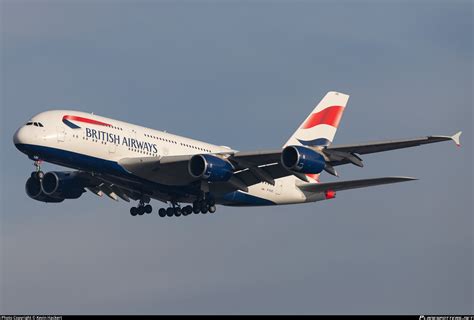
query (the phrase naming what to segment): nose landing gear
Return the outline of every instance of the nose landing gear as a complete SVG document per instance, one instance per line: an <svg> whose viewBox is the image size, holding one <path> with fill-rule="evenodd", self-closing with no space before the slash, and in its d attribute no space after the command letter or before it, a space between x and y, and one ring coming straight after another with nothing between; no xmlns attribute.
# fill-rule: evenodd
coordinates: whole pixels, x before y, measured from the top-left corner
<svg viewBox="0 0 474 320"><path fill-rule="evenodd" d="M38 159L34 161L34 163L35 171L31 173L31 177L34 178L39 179L37 180L42 180L44 176L44 172L42 171L41 170L41 166L42 160Z"/></svg>

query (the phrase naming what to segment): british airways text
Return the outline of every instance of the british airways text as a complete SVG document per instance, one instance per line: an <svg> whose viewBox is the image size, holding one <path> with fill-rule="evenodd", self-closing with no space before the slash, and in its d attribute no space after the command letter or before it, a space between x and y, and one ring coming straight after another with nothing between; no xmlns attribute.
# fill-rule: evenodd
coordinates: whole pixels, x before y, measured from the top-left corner
<svg viewBox="0 0 474 320"><path fill-rule="evenodd" d="M98 140L104 141L118 145L120 144L134 149L138 149L153 153L158 153L157 146L158 145L147 142L138 140L133 138L123 137L117 134L110 133L103 131L94 129L86 128L86 137Z"/></svg>

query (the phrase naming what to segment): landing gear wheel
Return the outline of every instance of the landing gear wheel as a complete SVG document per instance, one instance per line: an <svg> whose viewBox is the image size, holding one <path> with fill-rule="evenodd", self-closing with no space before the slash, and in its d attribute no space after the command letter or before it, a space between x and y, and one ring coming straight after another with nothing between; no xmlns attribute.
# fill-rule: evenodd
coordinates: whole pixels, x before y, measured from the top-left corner
<svg viewBox="0 0 474 320"><path fill-rule="evenodd" d="M181 209L179 208L174 208L174 215L177 217L181 216Z"/></svg>
<svg viewBox="0 0 474 320"><path fill-rule="evenodd" d="M173 208L170 207L166 209L166 214L168 217L172 217L173 215Z"/></svg>
<svg viewBox="0 0 474 320"><path fill-rule="evenodd" d="M44 173L44 172L40 170L41 171L39 171L36 173L36 177L41 180L43 179L45 174Z"/></svg>
<svg viewBox="0 0 474 320"><path fill-rule="evenodd" d="M207 204L203 204L205 205L202 205L201 209L201 213L204 214L206 214L209 210L209 206Z"/></svg>
<svg viewBox="0 0 474 320"><path fill-rule="evenodd" d="M150 214L152 211L152 206L148 204L144 206L144 209L145 213Z"/></svg>
<svg viewBox="0 0 474 320"><path fill-rule="evenodd" d="M209 208L209 212L211 213L215 213L216 211L216 206L215 205L211 205Z"/></svg>
<svg viewBox="0 0 474 320"><path fill-rule="evenodd" d="M193 207L189 205L185 207L186 216L187 215L191 215L189 214L193 213Z"/></svg>
<svg viewBox="0 0 474 320"><path fill-rule="evenodd" d="M39 170L41 171L35 171L31 173L31 177L39 180L42 180L44 176L45 175L43 171Z"/></svg>
<svg viewBox="0 0 474 320"><path fill-rule="evenodd" d="M133 207L131 208L130 209L130 213L132 216L136 216L138 212L137 213L137 208Z"/></svg>
<svg viewBox="0 0 474 320"><path fill-rule="evenodd" d="M165 217L167 215L166 210L167 209L161 208L160 208L158 212L159 216L161 217Z"/></svg>
<svg viewBox="0 0 474 320"><path fill-rule="evenodd" d="M192 210L194 214L199 214L201 210L200 206L193 206L193 209Z"/></svg>
<svg viewBox="0 0 474 320"><path fill-rule="evenodd" d="M144 214L145 212L145 210L143 206L139 206L137 209L138 211L138 215L140 215L140 216Z"/></svg>

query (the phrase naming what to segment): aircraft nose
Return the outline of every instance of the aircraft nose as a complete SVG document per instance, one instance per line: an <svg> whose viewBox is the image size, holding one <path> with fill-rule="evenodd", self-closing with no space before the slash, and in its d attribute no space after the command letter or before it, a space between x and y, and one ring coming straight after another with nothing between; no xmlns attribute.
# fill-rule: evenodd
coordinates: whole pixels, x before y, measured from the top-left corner
<svg viewBox="0 0 474 320"><path fill-rule="evenodd" d="M13 141L16 146L26 143L27 137L27 133L24 126L18 129L13 136Z"/></svg>

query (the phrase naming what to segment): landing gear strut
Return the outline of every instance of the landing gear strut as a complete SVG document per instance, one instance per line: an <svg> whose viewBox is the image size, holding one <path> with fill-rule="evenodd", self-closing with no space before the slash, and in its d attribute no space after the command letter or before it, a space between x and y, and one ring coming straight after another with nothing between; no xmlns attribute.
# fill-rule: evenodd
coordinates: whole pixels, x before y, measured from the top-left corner
<svg viewBox="0 0 474 320"><path fill-rule="evenodd" d="M39 179L37 180L42 180L44 176L44 172L42 171L41 170L41 166L42 160L38 159L34 161L34 163L35 171L31 173L31 177L34 178Z"/></svg>

